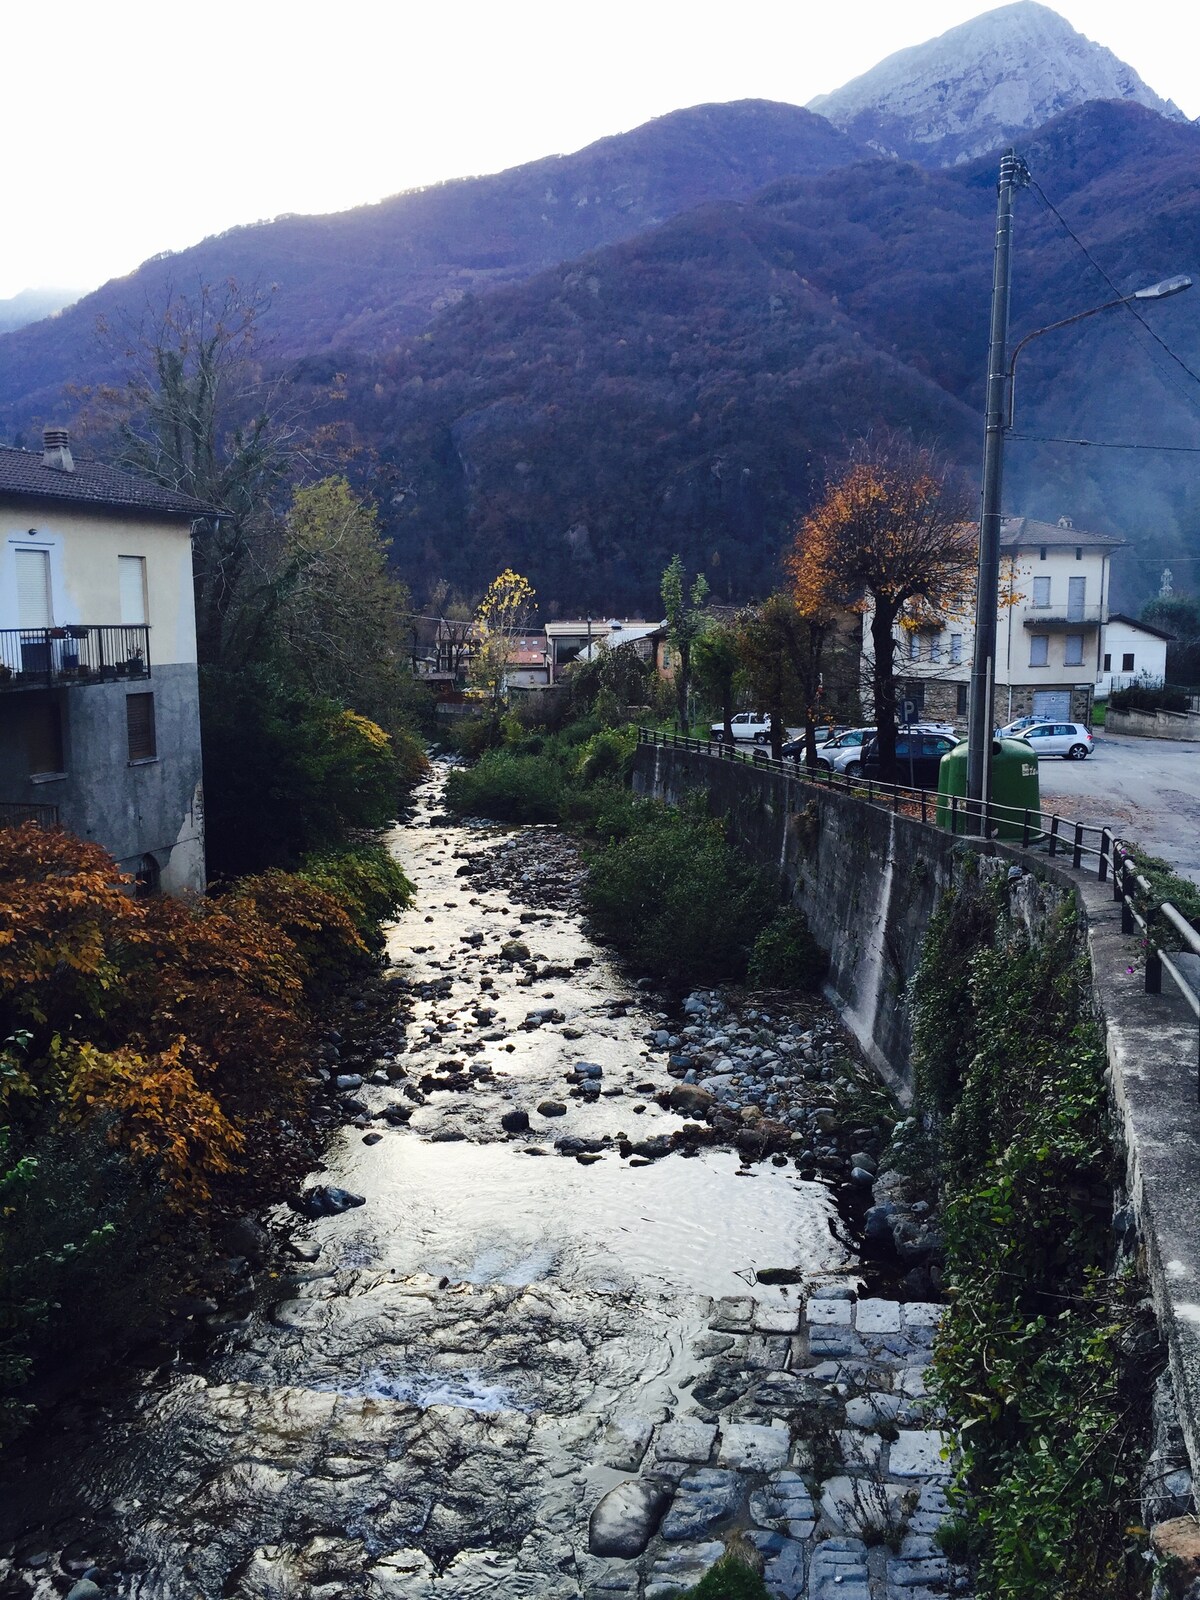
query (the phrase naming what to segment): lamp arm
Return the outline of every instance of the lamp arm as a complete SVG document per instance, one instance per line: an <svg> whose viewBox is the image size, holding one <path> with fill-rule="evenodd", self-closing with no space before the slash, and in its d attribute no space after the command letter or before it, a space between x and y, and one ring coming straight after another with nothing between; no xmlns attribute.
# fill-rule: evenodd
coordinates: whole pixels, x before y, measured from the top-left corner
<svg viewBox="0 0 1200 1600"><path fill-rule="evenodd" d="M1021 352L1028 344L1045 334L1056 331L1103 312L1128 303L1135 299L1137 295L1129 295L1118 298L1052 323L1029 333L1014 346L1008 365L1008 411L1007 426L1011 429L1014 425L1015 399L1015 371L1017 359Z"/></svg>

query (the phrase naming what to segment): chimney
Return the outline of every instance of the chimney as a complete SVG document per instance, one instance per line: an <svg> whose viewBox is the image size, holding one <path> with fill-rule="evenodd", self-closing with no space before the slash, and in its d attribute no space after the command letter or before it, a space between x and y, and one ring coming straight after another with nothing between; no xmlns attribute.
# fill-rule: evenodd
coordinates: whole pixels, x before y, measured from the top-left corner
<svg viewBox="0 0 1200 1600"><path fill-rule="evenodd" d="M75 470L73 458L69 446L69 430L58 428L46 428L43 433L43 465L51 469L70 473Z"/></svg>

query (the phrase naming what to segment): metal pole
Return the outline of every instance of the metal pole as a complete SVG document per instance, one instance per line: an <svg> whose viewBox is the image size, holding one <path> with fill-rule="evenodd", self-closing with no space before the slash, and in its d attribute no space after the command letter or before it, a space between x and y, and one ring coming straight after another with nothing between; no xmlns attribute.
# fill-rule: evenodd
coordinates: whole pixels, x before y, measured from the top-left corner
<svg viewBox="0 0 1200 1600"><path fill-rule="evenodd" d="M990 753L994 724L993 709L999 579L1003 448L1006 425L1007 349L1011 270L1011 243L1014 189L1028 182L1028 169L1012 149L1002 157L999 176L986 402L985 452L982 483L979 562L975 614L975 645L970 688L967 783L968 815L975 823L974 832L981 832L990 788Z"/></svg>

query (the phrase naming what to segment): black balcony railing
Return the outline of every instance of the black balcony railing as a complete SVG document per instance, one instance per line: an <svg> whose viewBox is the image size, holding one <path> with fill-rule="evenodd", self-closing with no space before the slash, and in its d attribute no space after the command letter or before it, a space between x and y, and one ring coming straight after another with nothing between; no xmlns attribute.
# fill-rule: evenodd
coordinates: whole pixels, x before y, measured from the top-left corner
<svg viewBox="0 0 1200 1600"><path fill-rule="evenodd" d="M0 690L86 685L115 680L146 678L150 673L149 630L147 626L75 624L49 628L24 628L0 630Z"/></svg>

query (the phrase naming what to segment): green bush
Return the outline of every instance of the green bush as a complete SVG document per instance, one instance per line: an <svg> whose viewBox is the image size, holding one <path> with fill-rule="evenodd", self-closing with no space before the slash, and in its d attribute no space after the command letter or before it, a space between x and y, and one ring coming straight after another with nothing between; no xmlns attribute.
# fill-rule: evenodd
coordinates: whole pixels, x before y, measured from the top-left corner
<svg viewBox="0 0 1200 1600"><path fill-rule="evenodd" d="M735 1552L727 1552L715 1564L700 1582L685 1593L692 1600L769 1600L769 1594L757 1564Z"/></svg>
<svg viewBox="0 0 1200 1600"><path fill-rule="evenodd" d="M755 940L749 963L748 980L751 986L758 988L772 987L797 989L812 993L819 988L828 968L828 958L813 937L803 913L794 907L780 908Z"/></svg>
<svg viewBox="0 0 1200 1600"><path fill-rule="evenodd" d="M651 801L638 811L633 832L593 854L584 898L597 930L644 972L678 984L715 983L742 979L754 940L774 909L775 890L765 876L745 865L726 841L723 826L694 809L674 809Z"/></svg>
<svg viewBox="0 0 1200 1600"><path fill-rule="evenodd" d="M1159 686L1139 681L1123 689L1111 691L1107 704L1114 710L1121 711L1139 710L1150 712L1157 710L1180 712L1187 711L1190 698L1184 689L1173 686Z"/></svg>
<svg viewBox="0 0 1200 1600"><path fill-rule="evenodd" d="M526 757L507 749L492 751L481 757L474 767L452 771L446 786L446 806L456 815L483 815L503 821L532 823L554 821L559 814L564 782L561 766L549 756Z"/></svg>
<svg viewBox="0 0 1200 1600"><path fill-rule="evenodd" d="M469 761L475 761L488 751L496 748L502 743L503 735L499 722L491 716L472 716L454 719L444 733L444 742L452 749Z"/></svg>
<svg viewBox="0 0 1200 1600"><path fill-rule="evenodd" d="M954 1493L960 1515L956 1541L977 1556L976 1591L981 1600L1110 1600L1141 1594L1144 1568L1127 1528L1136 1498L1148 1407L1147 1375L1130 1359L1125 1333L1142 1290L1135 1282L1103 1275L1111 1250L1110 1217L1117 1168L1108 1121L1103 1040L1090 1012L1090 988L1075 917L1066 911L1036 944L1007 916L1003 882L967 884L944 901L932 921L913 991L914 1049L921 1092L938 1112L947 1279L953 1294L935 1346L934 1389L959 1430L961 1454Z"/></svg>
<svg viewBox="0 0 1200 1600"><path fill-rule="evenodd" d="M604 779L626 782L630 775L637 746L637 731L635 727L606 728L592 735L583 746L574 769L575 775L585 783L592 783Z"/></svg>
<svg viewBox="0 0 1200 1600"><path fill-rule="evenodd" d="M369 949L381 949L384 940L379 924L392 920L412 903L414 889L399 863L381 843L365 842L306 858L299 875L329 893L341 904Z"/></svg>

